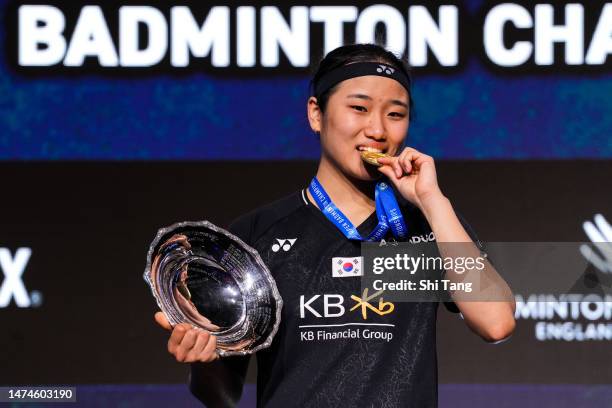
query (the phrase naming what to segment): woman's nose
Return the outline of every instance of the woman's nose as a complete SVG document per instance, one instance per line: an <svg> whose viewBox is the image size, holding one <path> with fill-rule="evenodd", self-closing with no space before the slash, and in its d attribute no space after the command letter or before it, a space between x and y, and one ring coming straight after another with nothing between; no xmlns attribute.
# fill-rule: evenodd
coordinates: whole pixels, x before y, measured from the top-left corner
<svg viewBox="0 0 612 408"><path fill-rule="evenodd" d="M377 115L371 115L368 120L367 125L365 129L365 135L372 138L377 139L383 139L385 135L383 123L382 119Z"/></svg>

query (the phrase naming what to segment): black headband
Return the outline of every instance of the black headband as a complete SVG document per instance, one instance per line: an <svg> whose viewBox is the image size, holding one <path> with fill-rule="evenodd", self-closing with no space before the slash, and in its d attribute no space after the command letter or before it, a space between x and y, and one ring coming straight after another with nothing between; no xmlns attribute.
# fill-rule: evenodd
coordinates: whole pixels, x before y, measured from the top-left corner
<svg viewBox="0 0 612 408"><path fill-rule="evenodd" d="M399 82L407 91L410 95L410 79L403 71L386 64L375 62L359 62L342 66L327 73L319 80L314 90L315 96L321 95L321 94L340 82L352 78L362 76L373 75L385 77L393 79Z"/></svg>

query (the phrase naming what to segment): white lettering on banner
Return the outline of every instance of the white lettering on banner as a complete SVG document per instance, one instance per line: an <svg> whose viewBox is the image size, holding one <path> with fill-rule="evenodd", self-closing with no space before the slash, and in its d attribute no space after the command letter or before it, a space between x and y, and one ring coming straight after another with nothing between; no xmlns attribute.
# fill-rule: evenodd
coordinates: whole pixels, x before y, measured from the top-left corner
<svg viewBox="0 0 612 408"><path fill-rule="evenodd" d="M279 62L279 47L283 50L292 65L298 67L304 67L309 65L309 15L307 7L299 6L291 7L290 16L291 23L287 24L277 7L269 6L264 6L261 11L261 45L262 65L265 67L271 67L278 66Z"/></svg>
<svg viewBox="0 0 612 408"><path fill-rule="evenodd" d="M555 42L565 43L565 62L569 65L578 65L583 63L583 27L584 15L583 6L579 4L567 4L565 7L565 25L554 25L554 10L552 5L546 4L539 4L535 6L535 19L536 21L534 33L535 37L535 60L537 65L552 65L554 61L554 53L553 48Z"/></svg>
<svg viewBox="0 0 612 408"><path fill-rule="evenodd" d="M578 65L583 63L584 48L583 29L584 13L583 6L579 4L568 4L565 8L565 25L554 25L554 10L552 5L546 4L536 4L535 9L535 21L527 10L519 5L509 3L496 6L489 14L485 23L485 47L491 60L501 66L514 66L523 64L530 58L535 46L535 61L537 65L552 65L554 61L554 43L559 42L565 44L565 62L569 65ZM534 28L534 45L527 41L518 41L509 50L504 47L503 31L505 22L510 22L517 28L521 29Z"/></svg>
<svg viewBox="0 0 612 408"><path fill-rule="evenodd" d="M454 66L458 64L458 46L459 42L458 23L458 10L456 6L441 6L439 9L439 24L437 24L424 6L414 6L410 8L409 19L409 61L412 66L424 66L428 64L427 55L427 49L430 48L432 52L442 66Z"/></svg>
<svg viewBox="0 0 612 408"><path fill-rule="evenodd" d="M237 8L236 14L237 22L237 65L240 67L250 67L255 66L256 60L255 50L256 28L256 12L254 7L250 6L242 6Z"/></svg>
<svg viewBox="0 0 612 408"><path fill-rule="evenodd" d="M386 5L374 5L365 8L360 14L356 24L356 43L375 43L376 26L380 23L384 25L386 33L386 48L399 55L403 55L406 44L406 28L402 14L394 7Z"/></svg>
<svg viewBox="0 0 612 408"><path fill-rule="evenodd" d="M22 277L31 255L31 248L18 248L13 258L8 248L0 248L0 268L4 275L4 279L0 288L0 308L7 307L13 298L16 305L21 308L26 308L31 306L31 300L29 295L26 290Z"/></svg>
<svg viewBox="0 0 612 408"><path fill-rule="evenodd" d="M601 323L597 324L591 323L584 326L580 323L568 322L560 323L538 322L535 327L536 339L540 341L553 340L576 341L601 340L612 340L612 323L605 324Z"/></svg>
<svg viewBox="0 0 612 408"><path fill-rule="evenodd" d="M211 61L213 66L222 67L228 66L230 61L229 45L230 41L229 8L221 6L212 7L201 27L198 26L189 8L183 5L171 8L172 36L171 65L178 67L186 67L189 63L190 52L196 57L205 57L211 54Z"/></svg>
<svg viewBox="0 0 612 408"><path fill-rule="evenodd" d="M564 65L600 65L605 63L607 57L612 51L612 3L606 3L603 7L585 58L584 52L585 44L584 6L578 3L565 5L564 12L564 24L554 24L554 7L550 4L536 4L534 16L523 6L511 3L503 3L492 8L486 16L484 24L484 46L486 54L491 61L500 66L510 67L522 65L528 61L533 55L535 64L541 66L546 66L555 64L554 43L564 43ZM534 41L517 41L508 48L504 44L504 29L507 23L511 24L515 29L533 29Z"/></svg>
<svg viewBox="0 0 612 408"><path fill-rule="evenodd" d="M560 340L567 341L612 340L612 295L606 295L602 296L593 294L584 295L580 294L569 294L557 296L546 294L535 294L529 296L526 300L520 295L515 295L516 305L515 319L538 320L534 325L535 337L538 341Z"/></svg>
<svg viewBox="0 0 612 408"><path fill-rule="evenodd" d="M62 33L65 27L65 19L63 13L55 7L39 5L35 6L25 5L19 8L18 17L19 24L18 63L22 66L48 66L57 64L61 62L66 50L66 41Z"/></svg>
<svg viewBox="0 0 612 408"><path fill-rule="evenodd" d="M587 64L594 65L600 65L605 63L608 55L612 53L612 3L607 3L604 7L600 18L596 28L585 59Z"/></svg>
<svg viewBox="0 0 612 408"><path fill-rule="evenodd" d="M519 5L510 3L495 6L488 14L485 20L484 27L484 45L486 53L490 60L496 64L502 66L516 66L524 64L531 56L533 45L527 41L517 41L509 48L505 48L503 35L505 24L509 22L517 28L522 29L533 28L533 21L528 11L523 7Z"/></svg>
<svg viewBox="0 0 612 408"><path fill-rule="evenodd" d="M406 54L410 65L420 67L434 63L444 67L458 67L461 30L482 34L483 52L490 61L501 67L515 67L530 63L544 67L554 65L603 65L612 51L612 3L604 3L598 11L591 3L570 3L561 8L543 2L530 7L514 3L499 3L483 13L482 30L472 24L459 26L469 16L462 16L457 5L440 5L436 7L412 4L403 9L387 4L371 5L360 10L354 6L329 5L280 7L273 5L249 6L212 6L204 13L184 5L168 6L162 9L151 6L124 5L110 11L113 6L69 6L33 5L22 5L17 8L17 59L19 66L52 66L62 64L70 68L84 65L86 57L92 58L102 67L148 67L168 62L173 67L187 67L192 59L210 57L210 65L216 67L279 67L282 52L290 66L300 68L310 66L312 57L322 45L325 53L346 42L375 42L378 28L384 28L385 47L398 54ZM504 35L518 30L533 38L510 42ZM319 25L323 30L322 44L313 43L312 33ZM109 27L106 13L117 13L118 27ZM588 11L589 22L597 17L596 25L584 25ZM554 44L563 44L563 58L556 54L561 49ZM75 25L73 33L66 32L64 27ZM478 52L479 48L471 44L467 49ZM143 42L148 45L143 50L137 47ZM116 45L110 33L117 33ZM77 16L75 21L65 21L73 15ZM140 35L147 35L147 42L141 40ZM355 38L347 38L353 30ZM564 21L555 25L555 20Z"/></svg>
<svg viewBox="0 0 612 408"><path fill-rule="evenodd" d="M612 295L607 295L603 296L592 294L587 295L575 294L571 294L558 296L543 294L538 295L530 295L526 300L520 295L515 295L516 303L516 308L515 317L518 319L545 319L550 320L555 318L576 320L581 318L593 321L594 320L604 319L608 320L612 319Z"/></svg>
<svg viewBox="0 0 612 408"><path fill-rule="evenodd" d="M358 8L354 6L315 6L310 8L310 21L317 23L323 23L324 33L324 55L343 44L343 24L356 21L358 14Z"/></svg>
<svg viewBox="0 0 612 408"><path fill-rule="evenodd" d="M125 7L120 8L119 12L120 18L120 32L127 34L120 36L120 58L122 66L151 66L160 62L166 53L168 44L167 37L167 27L164 16L158 9L147 6L139 6ZM146 49L139 49L138 39L138 30L141 23L147 27L148 37Z"/></svg>
<svg viewBox="0 0 612 408"><path fill-rule="evenodd" d="M69 66L82 66L86 56L97 57L101 66L112 67L118 65L118 57L108 28L106 24L102 10L99 6L84 6L79 17L64 60L64 65Z"/></svg>

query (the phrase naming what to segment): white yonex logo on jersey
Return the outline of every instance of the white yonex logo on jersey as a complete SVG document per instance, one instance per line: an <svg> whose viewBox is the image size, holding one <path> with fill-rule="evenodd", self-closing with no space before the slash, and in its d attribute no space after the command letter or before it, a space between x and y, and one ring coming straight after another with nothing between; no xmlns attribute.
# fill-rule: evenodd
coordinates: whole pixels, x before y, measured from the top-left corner
<svg viewBox="0 0 612 408"><path fill-rule="evenodd" d="M19 248L13 257L8 248L0 248L0 268L3 272L4 278L0 291L0 308L7 307L12 298L15 300L15 304L19 307L25 308L31 306L31 301L30 296L27 292L23 281L22 276L31 255L31 248Z"/></svg>
<svg viewBox="0 0 612 408"><path fill-rule="evenodd" d="M600 214L595 214L594 219L595 223L588 221L583 223L583 228L585 232L599 252L601 254L597 254L590 245L582 244L579 250L587 260L604 273L612 273L612 227L607 221L604 216Z"/></svg>
<svg viewBox="0 0 612 408"><path fill-rule="evenodd" d="M276 239L277 243L274 243L271 248L273 252L278 252L282 248L285 252L289 251L294 244L296 242L297 238L292 238L294 239Z"/></svg>
<svg viewBox="0 0 612 408"><path fill-rule="evenodd" d="M344 277L363 276L362 266L363 262L363 257L332 257L332 277Z"/></svg>
<svg viewBox="0 0 612 408"><path fill-rule="evenodd" d="M382 72L383 72L390 75L393 74L394 70L394 68L384 65L380 64L377 69L377 72L381 73Z"/></svg>

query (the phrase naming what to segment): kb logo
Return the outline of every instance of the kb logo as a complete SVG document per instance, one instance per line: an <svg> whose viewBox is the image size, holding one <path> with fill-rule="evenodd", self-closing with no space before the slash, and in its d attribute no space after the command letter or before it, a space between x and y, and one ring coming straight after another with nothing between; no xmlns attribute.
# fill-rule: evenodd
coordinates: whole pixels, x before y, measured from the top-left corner
<svg viewBox="0 0 612 408"><path fill-rule="evenodd" d="M323 307L321 312L314 308L315 303L322 295L315 295L306 301L304 294L300 296L300 318L306 318L306 310L316 317L339 317L345 314L344 297L339 294L325 294L323 297ZM383 297L384 290L378 291L368 296L369 289L365 288L361 297L351 295L351 299L357 303L349 310L351 311L360 310L364 321L368 318L367 310L370 310L381 316L388 314L394 311L394 304L390 302L384 302ZM378 307L369 302L378 298Z"/></svg>
<svg viewBox="0 0 612 408"><path fill-rule="evenodd" d="M16 305L21 308L25 308L33 306L39 306L42 302L42 296L37 290L29 294L26 290L22 277L24 271L30 258L32 252L30 248L24 247L17 249L13 257L8 248L0 248L0 269L4 275L4 279L0 288L0 309L8 306L13 297Z"/></svg>

